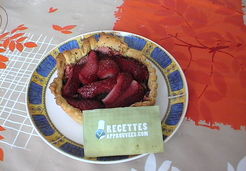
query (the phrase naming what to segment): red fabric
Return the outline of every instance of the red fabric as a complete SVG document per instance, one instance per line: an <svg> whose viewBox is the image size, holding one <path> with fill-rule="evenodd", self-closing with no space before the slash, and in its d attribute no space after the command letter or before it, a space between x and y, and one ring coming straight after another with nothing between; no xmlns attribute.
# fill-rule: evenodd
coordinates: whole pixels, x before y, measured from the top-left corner
<svg viewBox="0 0 246 171"><path fill-rule="evenodd" d="M205 0L201 1L193 0L130 0L125 0L116 13L117 21L114 26L115 30L126 31L142 35L156 42L162 46L172 54L177 59L185 73L188 82L190 97L187 118L193 120L197 124L219 129L217 123L229 125L235 129L240 129L241 126L246 126L246 89L246 31L246 27L243 23L242 0ZM206 120L206 124L201 123Z"/></svg>

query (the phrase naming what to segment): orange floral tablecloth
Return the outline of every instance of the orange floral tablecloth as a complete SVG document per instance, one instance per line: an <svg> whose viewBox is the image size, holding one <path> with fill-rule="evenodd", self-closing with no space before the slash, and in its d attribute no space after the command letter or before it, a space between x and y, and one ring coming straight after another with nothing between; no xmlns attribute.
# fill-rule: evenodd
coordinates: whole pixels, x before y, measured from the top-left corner
<svg viewBox="0 0 246 171"><path fill-rule="evenodd" d="M132 0L98 1L92 0L72 1L60 0L46 1L0 0L0 78L0 170L65 170L69 169L78 170L116 170L172 170L216 170L241 171L246 170L246 89L246 0L204 0L200 1L192 0ZM174 56L180 64L188 81L189 93L189 107L184 121L176 134L166 145L166 152L158 154L152 154L144 158L121 164L103 166L87 164L65 157L53 150L44 143L35 132L26 115L21 127L16 127L20 122L15 117L26 114L25 109L21 109L25 104L25 99L21 98L21 93L25 92L27 78L40 60L43 54L62 41L79 34L99 30L113 30L111 29L135 33L151 39L162 46ZM18 138L21 134L23 125L30 129L28 136L18 142ZM16 100L10 98L16 92L20 94ZM23 60L28 64L26 69Z"/></svg>

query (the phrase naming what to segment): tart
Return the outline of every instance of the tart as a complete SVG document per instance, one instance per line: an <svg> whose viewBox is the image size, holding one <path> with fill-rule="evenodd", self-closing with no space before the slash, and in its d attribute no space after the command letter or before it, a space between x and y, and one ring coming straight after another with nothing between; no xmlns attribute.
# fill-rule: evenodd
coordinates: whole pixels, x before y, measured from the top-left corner
<svg viewBox="0 0 246 171"><path fill-rule="evenodd" d="M82 41L80 49L74 49L61 53L56 57L57 65L57 70L58 76L54 79L49 88L54 95L57 103L68 114L76 121L79 123L83 123L83 111L88 110L102 108L128 107L131 106L149 106L155 104L157 93L157 77L156 72L152 65L146 59L142 52L131 48L124 42L116 36L104 33L101 33L98 40L93 36L87 38Z"/></svg>

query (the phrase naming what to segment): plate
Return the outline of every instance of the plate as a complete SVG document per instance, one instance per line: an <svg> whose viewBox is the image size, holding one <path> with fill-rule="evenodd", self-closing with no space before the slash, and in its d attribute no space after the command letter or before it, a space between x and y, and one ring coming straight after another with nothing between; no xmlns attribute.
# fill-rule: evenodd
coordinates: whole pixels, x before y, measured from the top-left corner
<svg viewBox="0 0 246 171"><path fill-rule="evenodd" d="M70 39L62 43L48 53L38 65L31 76L27 91L27 108L29 112L32 123L43 140L54 149L69 157L79 160L91 163L109 164L125 162L145 156L145 154L130 156L115 156L91 158L84 158L83 137L83 127L69 117L55 102L53 94L49 91L49 85L57 75L56 68L56 62L55 58L59 53L76 48L79 48L82 40L90 36L94 36L98 39L99 33L104 32L117 36L129 45L129 47L142 51L150 62L151 62L157 71L158 82L157 103L160 107L162 121L163 139L165 143L174 135L181 123L186 113L188 102L188 90L186 80L181 68L175 59L164 48L150 40L142 36L126 32L116 31L98 31L80 35Z"/></svg>

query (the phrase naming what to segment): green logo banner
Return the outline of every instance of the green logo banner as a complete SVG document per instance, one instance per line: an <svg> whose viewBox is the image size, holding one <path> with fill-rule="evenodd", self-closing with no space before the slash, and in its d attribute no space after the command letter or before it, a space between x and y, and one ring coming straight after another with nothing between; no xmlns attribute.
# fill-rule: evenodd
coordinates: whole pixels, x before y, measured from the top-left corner
<svg viewBox="0 0 246 171"><path fill-rule="evenodd" d="M158 106L150 106L146 107L127 107L123 108L103 109L99 109L93 110L83 111L84 115L84 123L83 127L84 133L84 150L86 157L112 156L119 155L130 155L146 153L152 153L163 152L164 146L162 136L161 122L159 108Z"/></svg>

